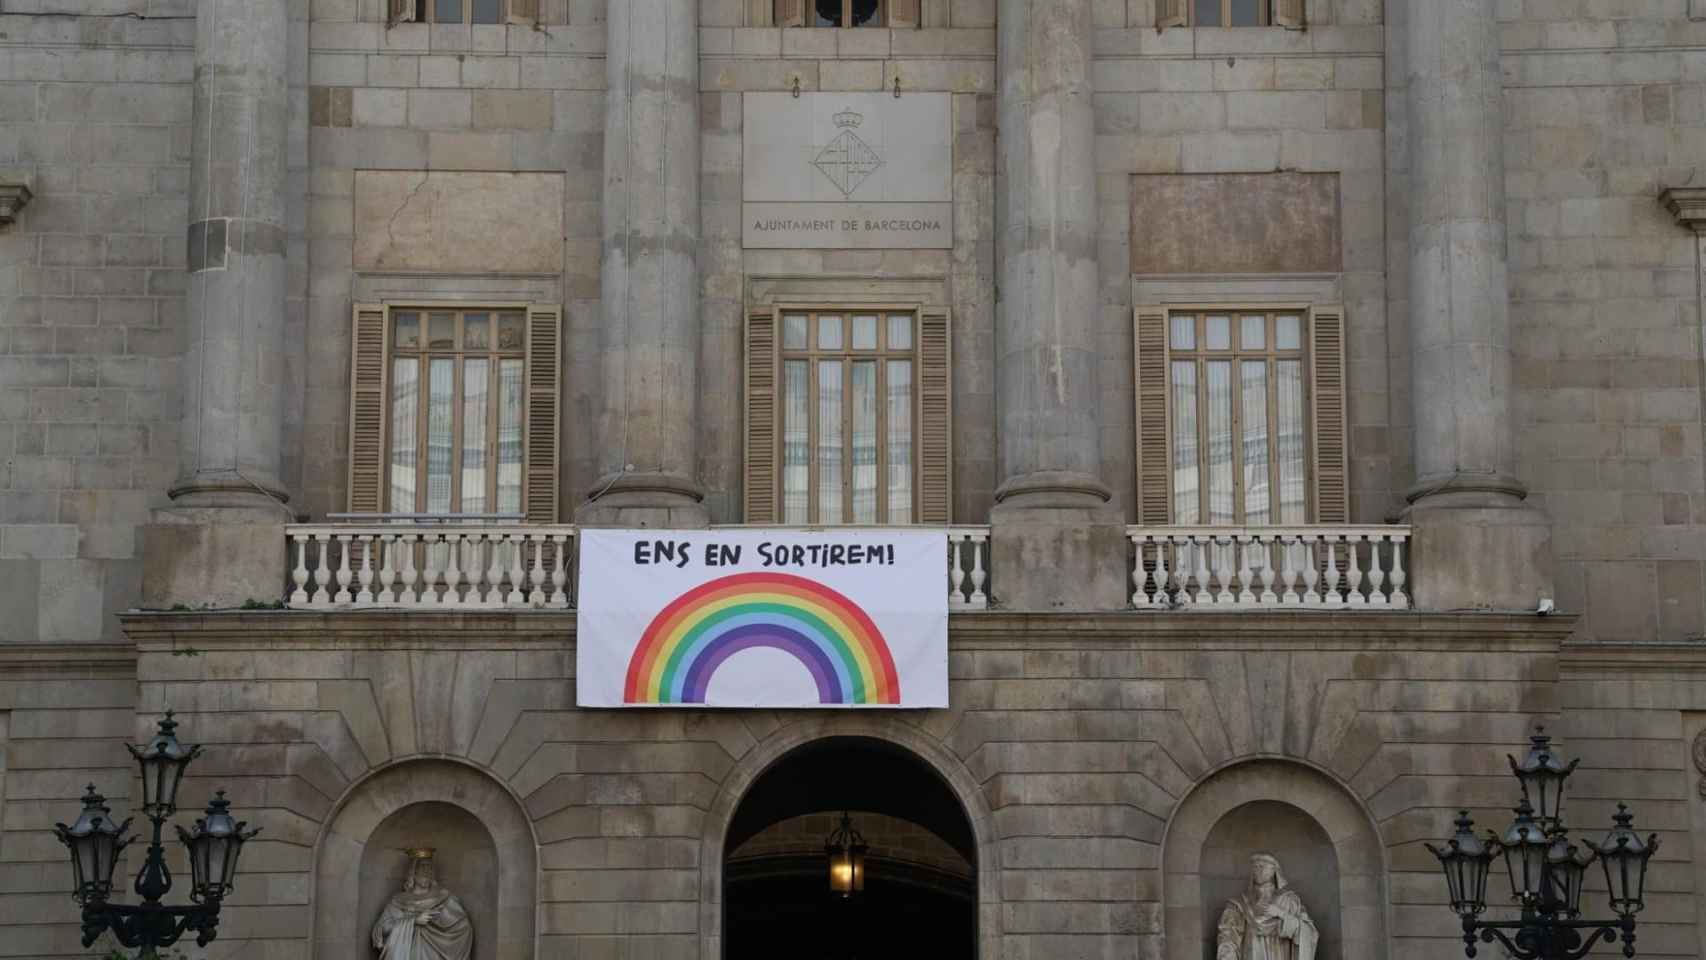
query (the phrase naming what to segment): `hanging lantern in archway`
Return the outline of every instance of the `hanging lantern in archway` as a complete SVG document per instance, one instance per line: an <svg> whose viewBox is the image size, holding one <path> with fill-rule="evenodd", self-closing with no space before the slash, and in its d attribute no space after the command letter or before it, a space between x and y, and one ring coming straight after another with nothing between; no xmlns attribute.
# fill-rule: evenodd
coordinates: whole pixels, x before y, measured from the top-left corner
<svg viewBox="0 0 1706 960"><path fill-rule="evenodd" d="M844 812L840 823L827 839L825 846L828 863L829 883L832 892L847 897L864 889L865 859L866 845L862 836L852 824L849 813Z"/></svg>

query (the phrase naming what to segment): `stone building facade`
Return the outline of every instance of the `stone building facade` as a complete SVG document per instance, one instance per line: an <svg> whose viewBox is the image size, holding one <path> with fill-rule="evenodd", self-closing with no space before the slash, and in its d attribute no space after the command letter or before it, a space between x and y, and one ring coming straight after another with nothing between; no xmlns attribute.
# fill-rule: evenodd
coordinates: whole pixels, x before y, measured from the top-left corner
<svg viewBox="0 0 1706 960"><path fill-rule="evenodd" d="M1446 836L1459 806L1501 825L1515 796L1502 759L1542 720L1583 763L1572 780L1575 835L1597 831L1621 798L1663 839L1641 924L1642 956L1700 957L1706 943L1706 475L1702 405L1706 310L1706 2L1673 0L902 0L838 5L862 26L817 26L834 3L764 0L3 0L0 40L0 957L85 957L62 851L49 831L91 779L124 810L136 787L123 749L169 707L207 748L184 791L224 788L264 834L251 846L210 955L290 960L368 956L365 927L401 871L385 851L431 838L475 914L479 958L738 956L732 891L770 859L819 851L826 813L765 777L830 750L948 801L921 812L879 789L862 794L873 852L967 909L977 956L1205 958L1245 847L1275 846L1323 931L1323 958L1452 956L1462 946L1426 841ZM507 575L492 538L534 537L514 566L572 564L576 527L836 523L847 518L946 526L953 542L949 709L899 712L578 710L573 598L477 596ZM362 568L350 512L523 514L462 529L492 565L457 571L469 600L411 609ZM826 472L855 461L859 415L799 414L788 371L856 360L861 312L884 318L885 390L916 383L882 423L880 517ZM440 314L454 359L490 374L456 374L448 433L430 419ZM1241 365L1238 445L1213 411L1232 409L1217 362ZM454 443L487 467L434 474L431 457ZM763 111L802 110L825 135L772 122ZM1209 520L1261 547L1214 546ZM889 193L855 212L862 178Z"/></svg>

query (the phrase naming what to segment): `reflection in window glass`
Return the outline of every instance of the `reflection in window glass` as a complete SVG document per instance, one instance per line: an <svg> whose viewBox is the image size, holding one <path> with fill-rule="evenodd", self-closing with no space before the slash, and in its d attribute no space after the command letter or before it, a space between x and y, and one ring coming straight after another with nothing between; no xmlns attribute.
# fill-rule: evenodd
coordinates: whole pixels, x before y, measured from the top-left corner
<svg viewBox="0 0 1706 960"><path fill-rule="evenodd" d="M1173 503L1174 523L1195 524L1200 522L1200 504L1198 443L1196 363L1189 361L1172 363L1171 380L1174 446L1173 455Z"/></svg>
<svg viewBox="0 0 1706 960"><path fill-rule="evenodd" d="M1207 440L1207 482L1208 522L1212 524L1231 524L1236 520L1234 491L1231 364L1226 361L1212 361L1205 364Z"/></svg>
<svg viewBox="0 0 1706 960"><path fill-rule="evenodd" d="M390 461L389 465L392 511L410 512L415 505L417 476L418 360L410 357L392 360L391 395Z"/></svg>
<svg viewBox="0 0 1706 960"><path fill-rule="evenodd" d="M394 326L393 345L398 348L405 349L416 349L419 345L419 315L411 312L397 312L394 317Z"/></svg>
<svg viewBox="0 0 1706 960"><path fill-rule="evenodd" d="M1297 360L1281 360L1276 363L1277 429L1277 453L1279 480L1279 522L1286 524L1306 523L1305 446L1303 406L1302 363Z"/></svg>
<svg viewBox="0 0 1706 960"><path fill-rule="evenodd" d="M1211 350L1231 350L1230 317L1223 315L1209 315L1204 320L1204 349Z"/></svg>
<svg viewBox="0 0 1706 960"><path fill-rule="evenodd" d="M463 345L465 349L474 350L483 350L488 349L489 341L489 319L487 314L468 314L464 316Z"/></svg>
<svg viewBox="0 0 1706 960"><path fill-rule="evenodd" d="M842 381L843 365L841 361L820 361L818 365L818 433L817 454L819 523L845 523L843 503L843 385Z"/></svg>
<svg viewBox="0 0 1706 960"><path fill-rule="evenodd" d="M912 314L890 314L889 319L887 347L891 349L911 349L912 321Z"/></svg>
<svg viewBox="0 0 1706 960"><path fill-rule="evenodd" d="M1174 350L1188 350L1195 349L1195 333L1196 319L1194 315L1176 315L1171 318L1171 345Z"/></svg>
<svg viewBox="0 0 1706 960"><path fill-rule="evenodd" d="M508 513L520 512L522 508L523 430L523 361L519 359L505 359L500 361L500 384L498 442L497 511Z"/></svg>
<svg viewBox="0 0 1706 960"><path fill-rule="evenodd" d="M433 18L435 22L456 24L464 22L462 0L433 0L434 4Z"/></svg>
<svg viewBox="0 0 1706 960"><path fill-rule="evenodd" d="M472 21L477 24L497 24L503 21L502 10L504 0L472 0Z"/></svg>
<svg viewBox="0 0 1706 960"><path fill-rule="evenodd" d="M1261 25L1261 12L1262 0L1230 0L1230 26L1256 26Z"/></svg>
<svg viewBox="0 0 1706 960"><path fill-rule="evenodd" d="M912 397L911 393L912 363L905 360L890 360L887 366L887 430L888 434L887 523L904 524L912 522Z"/></svg>
<svg viewBox="0 0 1706 960"><path fill-rule="evenodd" d="M867 26L881 26L881 20L880 16L881 6L880 0L852 0L851 7L852 26L856 27Z"/></svg>
<svg viewBox="0 0 1706 960"><path fill-rule="evenodd" d="M877 365L875 361L857 361L852 364L851 390L852 492L852 523L875 523L877 517L878 458L877 433Z"/></svg>
<svg viewBox="0 0 1706 960"><path fill-rule="evenodd" d="M808 348L808 335L807 316L798 314L790 314L783 317L783 349L795 349L802 350Z"/></svg>
<svg viewBox="0 0 1706 960"><path fill-rule="evenodd" d="M817 349L822 350L837 350L842 349L843 340L842 335L842 318L838 315L823 315L818 318L818 336Z"/></svg>
<svg viewBox="0 0 1706 960"><path fill-rule="evenodd" d="M429 315L428 341L427 345L429 349L454 349L456 344L455 335L455 315L450 313L434 313Z"/></svg>
<svg viewBox="0 0 1706 960"><path fill-rule="evenodd" d="M447 513L451 510L451 466L454 453L453 443L454 387L455 361L451 359L435 359L430 362L428 408L426 498L426 512Z"/></svg>
<svg viewBox="0 0 1706 960"><path fill-rule="evenodd" d="M1266 342L1266 315L1245 315L1240 318L1240 348L1246 350L1261 350L1265 348Z"/></svg>
<svg viewBox="0 0 1706 960"><path fill-rule="evenodd" d="M1194 0L1194 5L1192 23L1197 26L1221 26L1221 0Z"/></svg>
<svg viewBox="0 0 1706 960"><path fill-rule="evenodd" d="M461 513L486 513L486 452L488 400L487 395L487 376L489 372L489 361L483 358L466 361L463 372L463 423L461 449Z"/></svg>
<svg viewBox="0 0 1706 960"><path fill-rule="evenodd" d="M814 0L813 4L814 14L811 25L815 27L837 27L841 25L842 13L842 0Z"/></svg>
<svg viewBox="0 0 1706 960"><path fill-rule="evenodd" d="M874 315L854 315L852 319L852 348L856 350L873 350L877 348L878 330L878 318Z"/></svg>
<svg viewBox="0 0 1706 960"><path fill-rule="evenodd" d="M1272 524L1269 484L1269 446L1267 400L1267 362L1263 360L1241 361L1241 431L1245 524Z"/></svg>
<svg viewBox="0 0 1706 960"><path fill-rule="evenodd" d="M1275 345L1278 350L1295 350L1301 348L1301 318L1297 315L1278 315L1276 319L1276 328Z"/></svg>
<svg viewBox="0 0 1706 960"><path fill-rule="evenodd" d="M802 524L810 522L809 508L810 447L809 362L802 360L792 360L784 362L784 418L782 476L783 523Z"/></svg>

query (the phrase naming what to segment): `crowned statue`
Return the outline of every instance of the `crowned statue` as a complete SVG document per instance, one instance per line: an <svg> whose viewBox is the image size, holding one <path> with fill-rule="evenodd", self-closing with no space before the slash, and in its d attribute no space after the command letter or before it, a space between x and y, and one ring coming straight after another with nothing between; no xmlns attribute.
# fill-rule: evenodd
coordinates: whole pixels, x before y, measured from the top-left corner
<svg viewBox="0 0 1706 960"><path fill-rule="evenodd" d="M1314 960L1319 935L1299 896L1287 883L1278 860L1270 854L1259 852L1250 856L1251 874L1247 890L1227 903L1219 920L1216 960Z"/></svg>
<svg viewBox="0 0 1706 960"><path fill-rule="evenodd" d="M392 897L373 927L372 940L381 960L468 960L472 955L474 932L468 913L458 899L437 883L433 849L421 848L407 851L410 862L401 891Z"/></svg>

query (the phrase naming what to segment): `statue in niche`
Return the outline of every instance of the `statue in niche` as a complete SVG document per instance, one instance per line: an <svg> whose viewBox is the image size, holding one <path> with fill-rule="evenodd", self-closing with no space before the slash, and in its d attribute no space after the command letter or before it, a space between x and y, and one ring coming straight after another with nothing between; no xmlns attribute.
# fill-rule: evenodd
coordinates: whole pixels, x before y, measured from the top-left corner
<svg viewBox="0 0 1706 960"><path fill-rule="evenodd" d="M380 951L380 960L468 960L472 955L474 933L471 921L461 902L438 883L432 849L420 848L407 851L410 863L401 891L392 897L372 929L373 946Z"/></svg>
<svg viewBox="0 0 1706 960"><path fill-rule="evenodd" d="M1243 893L1228 902L1219 919L1216 960L1315 960L1318 933L1299 896L1287 883L1278 860L1269 853L1259 852L1252 855L1250 882Z"/></svg>

